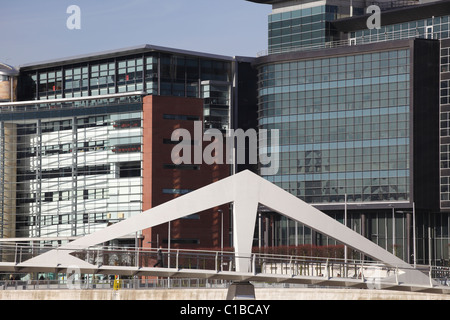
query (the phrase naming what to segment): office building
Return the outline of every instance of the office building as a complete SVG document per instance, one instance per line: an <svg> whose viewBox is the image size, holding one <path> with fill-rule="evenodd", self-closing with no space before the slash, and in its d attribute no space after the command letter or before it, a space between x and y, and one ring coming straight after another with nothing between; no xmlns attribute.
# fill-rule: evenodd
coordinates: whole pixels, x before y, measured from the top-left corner
<svg viewBox="0 0 450 320"><path fill-rule="evenodd" d="M271 4L273 9L268 19L268 52L254 61L258 72L258 128L279 129L281 138L280 169L277 175L264 177L322 210L406 261L424 264L433 263L448 263L450 242L448 231L449 216L448 209L448 98L448 34L450 5L448 1L421 3L414 1L390 2L326 1L251 1L258 3ZM333 240L275 214L262 210L260 245L335 244ZM367 22L371 15L366 13L366 7L375 4L381 9L381 28L369 28Z"/></svg>
<svg viewBox="0 0 450 320"><path fill-rule="evenodd" d="M0 130L2 195L2 237L19 237L53 244L93 232L241 170L250 169L259 172L261 168L253 164L220 165L192 164L174 165L169 153L175 147L170 135L175 129L184 128L193 133L195 121L202 122L203 129L214 128L225 131L229 128L280 130L280 168L276 174L262 176L323 211L408 262L422 264L447 264L450 256L450 88L450 1L280 0L247 0L273 8L268 20L268 51L255 58L229 57L148 45L20 66L20 74L8 66L0 67ZM163 246L197 248L230 246L229 207L221 206L117 241L113 244L150 247ZM320 245L337 244L333 240L262 207L255 246ZM370 4L380 8L380 27L367 24L372 15L365 10Z"/></svg>
<svg viewBox="0 0 450 320"><path fill-rule="evenodd" d="M55 245L96 231L181 195L230 175L230 168L227 164L210 167L205 165L175 166L171 161L170 152L176 142L171 141L171 132L176 128L191 128L194 121L200 121L202 129L215 128L225 130L229 127L232 103L234 58L145 45L131 48L35 63L20 66L17 90L18 101L1 103L0 114L2 177L2 237L32 241L36 245ZM170 231L167 225L116 240L108 245L155 247L160 246L200 248L230 246L228 206L172 222ZM13 83L2 75L2 82Z"/></svg>

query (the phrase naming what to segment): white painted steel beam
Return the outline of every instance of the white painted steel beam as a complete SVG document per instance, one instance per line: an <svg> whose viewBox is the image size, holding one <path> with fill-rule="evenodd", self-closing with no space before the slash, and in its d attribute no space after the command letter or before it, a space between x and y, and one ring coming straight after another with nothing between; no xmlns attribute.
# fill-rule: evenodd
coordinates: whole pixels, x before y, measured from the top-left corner
<svg viewBox="0 0 450 320"><path fill-rule="evenodd" d="M233 202L233 230L237 272L249 272L251 264L250 258L258 205L261 204L279 213L299 222L360 252L391 267L405 268L404 280L411 283L421 284L430 283L429 278L421 272L412 268L409 264L322 212L268 181L249 171L245 171L231 176L148 210L140 214L64 245L57 249L31 259L19 265L24 267L28 265L47 265L51 264L63 266L74 265L81 267L89 267L88 263L69 255L70 252L83 249L129 234L217 206Z"/></svg>

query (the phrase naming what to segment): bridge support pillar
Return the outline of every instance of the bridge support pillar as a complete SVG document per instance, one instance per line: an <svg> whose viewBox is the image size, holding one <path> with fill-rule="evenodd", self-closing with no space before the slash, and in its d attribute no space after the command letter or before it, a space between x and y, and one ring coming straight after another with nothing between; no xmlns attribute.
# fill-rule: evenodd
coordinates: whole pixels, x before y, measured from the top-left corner
<svg viewBox="0 0 450 320"><path fill-rule="evenodd" d="M253 284L249 282L233 282L230 286L227 293L227 300L254 300L255 298L255 292Z"/></svg>

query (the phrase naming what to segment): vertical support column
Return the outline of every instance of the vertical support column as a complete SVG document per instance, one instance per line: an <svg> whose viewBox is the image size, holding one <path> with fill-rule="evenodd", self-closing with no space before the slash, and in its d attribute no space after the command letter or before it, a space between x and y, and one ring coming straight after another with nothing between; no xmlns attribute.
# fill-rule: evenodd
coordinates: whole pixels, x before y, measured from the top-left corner
<svg viewBox="0 0 450 320"><path fill-rule="evenodd" d="M29 235L39 237L41 236L41 228L40 224L42 208L42 123L40 119L36 122L36 159L35 166L36 200L35 225L33 225L34 231Z"/></svg>
<svg viewBox="0 0 450 320"><path fill-rule="evenodd" d="M413 228L412 225L412 213L408 212L406 214L406 229L404 237L406 237L406 255L405 260L409 262L411 264L413 264L413 256L412 251L411 249L413 244L412 237Z"/></svg>
<svg viewBox="0 0 450 320"><path fill-rule="evenodd" d="M251 265L251 254L258 207L258 191L255 185L246 181L240 181L236 185L233 210L233 228L234 232L233 236L236 258L236 272L248 272Z"/></svg>
<svg viewBox="0 0 450 320"><path fill-rule="evenodd" d="M72 186L71 195L71 235L76 237L77 233L77 184L78 174L77 170L78 164L77 158L78 160L77 142L78 144L77 125L77 118L73 116L72 121L72 165L71 182Z"/></svg>
<svg viewBox="0 0 450 320"><path fill-rule="evenodd" d="M0 122L0 178L0 238L5 238L5 203L4 205L5 197L4 183L5 179L5 149L4 126L4 122Z"/></svg>

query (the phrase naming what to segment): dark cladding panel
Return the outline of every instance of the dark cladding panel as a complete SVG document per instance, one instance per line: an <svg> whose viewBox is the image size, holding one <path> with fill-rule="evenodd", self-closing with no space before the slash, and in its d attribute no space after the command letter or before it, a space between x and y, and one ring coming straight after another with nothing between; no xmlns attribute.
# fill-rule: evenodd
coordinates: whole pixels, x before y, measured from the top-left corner
<svg viewBox="0 0 450 320"><path fill-rule="evenodd" d="M412 58L413 75L412 82L412 138L412 161L413 179L412 183L413 191L413 199L418 209L439 210L439 55L440 45L439 41L435 40L415 39Z"/></svg>
<svg viewBox="0 0 450 320"><path fill-rule="evenodd" d="M257 95L257 69L253 66L251 61L243 61L238 59L237 64L237 84L238 88L237 93L237 108L234 109L234 122L233 129L242 129L245 131L249 129L256 128L258 124L257 119L258 114ZM257 173L257 165L248 164L248 163L246 164L237 164L237 171L250 170ZM247 149L248 145L246 145Z"/></svg>

